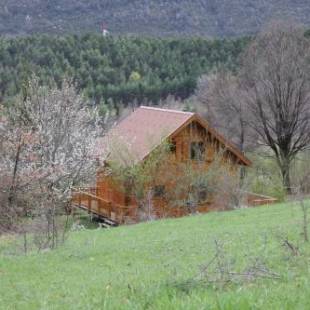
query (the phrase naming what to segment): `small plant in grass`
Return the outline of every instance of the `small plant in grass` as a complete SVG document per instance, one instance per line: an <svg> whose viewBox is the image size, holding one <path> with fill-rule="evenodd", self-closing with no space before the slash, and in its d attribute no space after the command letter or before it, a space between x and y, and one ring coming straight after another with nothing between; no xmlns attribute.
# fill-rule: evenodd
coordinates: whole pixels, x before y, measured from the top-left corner
<svg viewBox="0 0 310 310"><path fill-rule="evenodd" d="M303 238L305 242L309 242L309 227L308 229L309 221L309 216L310 202L304 196L301 191L301 189L300 187L295 189L297 193L296 196L297 202L300 206L302 215L301 227L302 233Z"/></svg>
<svg viewBox="0 0 310 310"><path fill-rule="evenodd" d="M240 270L236 267L236 261L227 254L223 248L223 245L219 241L215 240L215 253L213 257L202 267L200 275L203 278L210 284L218 286L224 286L228 284L241 284L247 282L252 282L256 280L261 278L268 279L275 279L277 280L281 278L280 274L279 274L268 268L266 261L266 257L261 256L251 257L244 268Z"/></svg>
<svg viewBox="0 0 310 310"><path fill-rule="evenodd" d="M281 176L278 170L277 165L274 160L270 155L270 152L264 148L259 148L256 152L249 155L254 165L249 169L247 174L246 179L249 184L249 190L254 193L270 196L276 198L280 201L284 201L286 197L286 192L281 180Z"/></svg>
<svg viewBox="0 0 310 310"><path fill-rule="evenodd" d="M258 255L249 256L245 255L247 259L245 263L243 263L243 267L241 267L237 264L240 260L230 254L225 250L224 243L218 240L214 240L214 254L205 264L200 267L200 270L197 276L184 282L178 283L174 283L174 287L184 292L189 293L190 290L203 287L206 288L211 288L215 290L221 290L231 285L235 285L240 286L248 283L252 283L259 280L273 280L277 281L282 279L282 275L268 267L268 256L263 252ZM266 246L266 238L265 240L264 249Z"/></svg>
<svg viewBox="0 0 310 310"><path fill-rule="evenodd" d="M301 226L302 235L305 242L309 242L310 239L309 234L309 227L308 229L309 221L309 215L310 203L307 190L308 188L307 183L309 179L308 171L306 169L306 173L304 172L300 172L296 178L296 185L292 190L293 197L295 198L296 202L300 207L302 215Z"/></svg>

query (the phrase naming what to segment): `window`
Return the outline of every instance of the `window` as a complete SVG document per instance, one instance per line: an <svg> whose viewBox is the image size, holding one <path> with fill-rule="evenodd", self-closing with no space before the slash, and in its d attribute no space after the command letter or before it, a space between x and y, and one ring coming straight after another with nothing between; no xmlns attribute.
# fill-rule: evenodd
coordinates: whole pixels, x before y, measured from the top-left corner
<svg viewBox="0 0 310 310"><path fill-rule="evenodd" d="M131 202L131 197L127 195L125 195L125 199L124 203L125 201L125 206L129 206Z"/></svg>
<svg viewBox="0 0 310 310"><path fill-rule="evenodd" d="M177 142L173 141L169 144L169 150L170 152L175 154L176 152L176 143Z"/></svg>
<svg viewBox="0 0 310 310"><path fill-rule="evenodd" d="M158 198L159 197L163 197L165 193L165 186L163 185L158 185L154 187L153 189L154 195L154 197Z"/></svg>
<svg viewBox="0 0 310 310"><path fill-rule="evenodd" d="M205 147L204 143L202 142L192 142L191 145L191 151L190 149L191 155L190 153L192 161L193 160L197 160L202 161L204 159Z"/></svg>
<svg viewBox="0 0 310 310"><path fill-rule="evenodd" d="M207 193L207 189L203 187L199 189L198 194L198 199L199 203L203 203L206 202L208 194Z"/></svg>

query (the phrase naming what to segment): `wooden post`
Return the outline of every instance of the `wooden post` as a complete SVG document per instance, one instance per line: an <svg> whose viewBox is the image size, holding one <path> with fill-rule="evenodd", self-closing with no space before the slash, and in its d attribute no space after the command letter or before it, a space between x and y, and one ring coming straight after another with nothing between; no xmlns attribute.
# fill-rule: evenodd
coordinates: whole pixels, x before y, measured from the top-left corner
<svg viewBox="0 0 310 310"><path fill-rule="evenodd" d="M91 213L91 198L89 195L87 200L88 204L87 208L88 206L88 213Z"/></svg>
<svg viewBox="0 0 310 310"><path fill-rule="evenodd" d="M102 210L102 201L100 200L98 200L98 211L99 215L102 215L101 208Z"/></svg>

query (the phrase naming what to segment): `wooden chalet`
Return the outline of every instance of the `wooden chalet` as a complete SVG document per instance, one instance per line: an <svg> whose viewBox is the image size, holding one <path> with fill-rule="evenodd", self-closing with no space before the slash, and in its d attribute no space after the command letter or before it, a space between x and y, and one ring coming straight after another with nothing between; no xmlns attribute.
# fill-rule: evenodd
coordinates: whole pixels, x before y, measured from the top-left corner
<svg viewBox="0 0 310 310"><path fill-rule="evenodd" d="M108 154L103 165L98 169L96 185L94 187L76 188L73 198L73 204L88 211L93 215L99 217L108 225L115 225L140 221L143 217L141 213L141 206L135 194L118 179L113 174L113 163L126 167L145 164L162 144L168 141L169 149L165 158L158 162L152 178L145 182L145 187L152 189L151 204L151 210L142 210L153 218L176 217L187 215L191 211L182 204L178 206L177 199L173 205L167 201L165 194L173 191L184 179L183 171L180 167L191 164L195 169L206 171L221 152L221 164L230 173L235 174L237 179L239 167L251 165L251 161L231 143L210 126L205 120L195 113L141 106L111 129L109 133L98 142L98 155L109 147ZM196 211L205 212L218 207L214 204L211 197L203 197Z"/></svg>

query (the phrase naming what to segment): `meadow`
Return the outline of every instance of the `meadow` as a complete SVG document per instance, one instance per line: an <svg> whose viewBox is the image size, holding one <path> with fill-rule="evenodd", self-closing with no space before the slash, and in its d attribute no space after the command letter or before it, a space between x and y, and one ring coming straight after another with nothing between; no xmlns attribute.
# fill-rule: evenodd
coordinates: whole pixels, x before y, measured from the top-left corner
<svg viewBox="0 0 310 310"><path fill-rule="evenodd" d="M297 203L284 203L276 205L191 216L178 219L168 219L110 229L89 229L72 232L64 245L55 250L41 253L32 252L26 256L13 250L17 242L14 238L2 237L0 241L0 309L153 309L310 309L310 244L303 241L302 230L302 213ZM221 262L228 261L232 272L241 272L247 269L253 260L261 261L275 277L236 278L224 283L218 281L217 266L211 263L219 243L221 247ZM296 249L296 253L286 245L285 240ZM211 269L208 278L202 269Z"/></svg>

